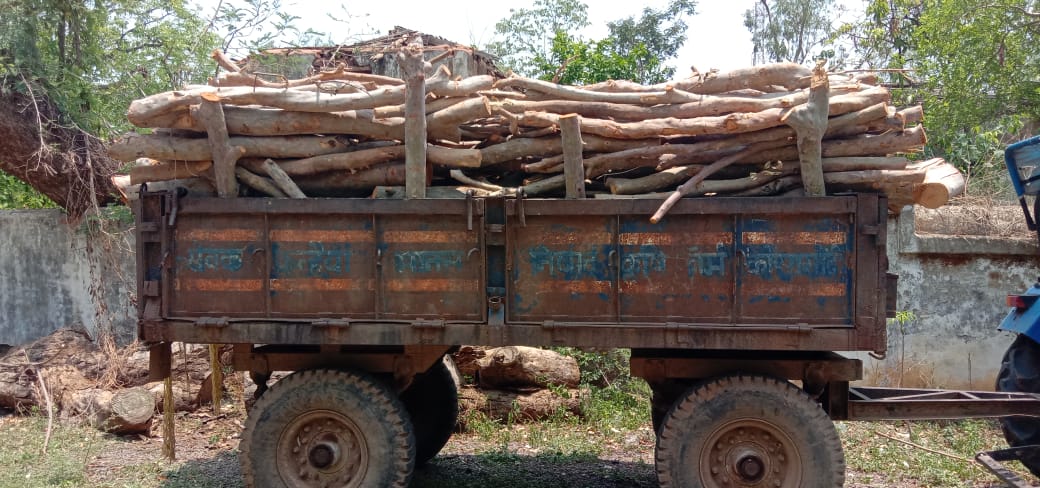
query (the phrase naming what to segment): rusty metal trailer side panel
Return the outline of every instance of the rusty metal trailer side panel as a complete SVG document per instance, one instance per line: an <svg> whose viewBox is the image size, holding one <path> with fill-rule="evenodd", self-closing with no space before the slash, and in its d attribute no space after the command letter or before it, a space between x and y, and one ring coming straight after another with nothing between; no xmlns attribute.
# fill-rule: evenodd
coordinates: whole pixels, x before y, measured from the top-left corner
<svg viewBox="0 0 1040 488"><path fill-rule="evenodd" d="M163 193L145 194L137 205L141 335L143 339L233 343L394 345L482 343L651 348L729 348L789 350L885 350L885 201L869 194L819 198L727 198L682 200L659 225L647 222L658 200L503 200L239 199L183 198Z"/></svg>

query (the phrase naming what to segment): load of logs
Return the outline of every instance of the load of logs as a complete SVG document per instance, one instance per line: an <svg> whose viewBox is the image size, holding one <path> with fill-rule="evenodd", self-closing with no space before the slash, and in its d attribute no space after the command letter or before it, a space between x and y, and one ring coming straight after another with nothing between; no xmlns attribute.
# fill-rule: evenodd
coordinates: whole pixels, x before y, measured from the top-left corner
<svg viewBox="0 0 1040 488"><path fill-rule="evenodd" d="M261 74L245 72L217 51L213 56L226 71L206 85L152 95L131 103L128 120L151 133L126 135L109 146L112 157L138 165L116 182L119 187L172 180L194 192L230 197L257 196L300 198L325 196L428 197L520 195L577 198L659 197L663 203L653 220L659 220L674 202L684 196L822 194L849 191L869 191L887 194L892 209L915 203L935 209L963 190L964 179L957 169L940 159L912 163L905 155L920 151L926 142L920 106L893 108L890 92L869 75L836 74L787 62L705 74L655 86L615 80L586 86L569 86L515 76L499 79L485 75L453 80L445 65L432 70L436 59L424 61L421 47L412 44L396 52L406 80L338 69L297 80L266 80Z"/></svg>

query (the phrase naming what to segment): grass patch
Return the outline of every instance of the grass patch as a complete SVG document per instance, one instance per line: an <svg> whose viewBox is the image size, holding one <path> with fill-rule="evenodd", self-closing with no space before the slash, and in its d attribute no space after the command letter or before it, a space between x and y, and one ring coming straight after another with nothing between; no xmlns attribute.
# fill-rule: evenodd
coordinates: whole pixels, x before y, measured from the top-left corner
<svg viewBox="0 0 1040 488"><path fill-rule="evenodd" d="M936 488L974 486L990 486L997 479L973 459L977 452L1006 448L1006 444L996 420L963 420L958 421L927 421L915 422L893 421L865 422L838 422L837 426L842 438L848 469L868 478L860 481L909 482ZM1030 479L1028 472L1017 463L1008 463L1008 467L1017 471L1026 479Z"/></svg>
<svg viewBox="0 0 1040 488"><path fill-rule="evenodd" d="M47 421L44 417L32 415L26 417L5 419L0 425L0 464L0 486L37 487L75 487L88 485L86 470L88 464L100 451L104 442L104 435L94 429L67 425L59 422L54 425L46 454L43 450Z"/></svg>

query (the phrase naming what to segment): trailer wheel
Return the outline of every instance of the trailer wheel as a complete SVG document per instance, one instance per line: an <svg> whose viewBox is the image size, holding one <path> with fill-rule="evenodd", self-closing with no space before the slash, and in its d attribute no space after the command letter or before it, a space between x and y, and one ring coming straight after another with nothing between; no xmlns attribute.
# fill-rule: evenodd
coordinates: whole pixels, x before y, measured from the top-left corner
<svg viewBox="0 0 1040 488"><path fill-rule="evenodd" d="M651 399L651 414L652 426L655 433L659 431L660 426L666 416L676 401L684 395L690 387L690 381L670 380L657 381L650 384L652 394Z"/></svg>
<svg viewBox="0 0 1040 488"><path fill-rule="evenodd" d="M1027 336L1020 334L1009 347L1003 358L996 385L997 391L1012 392L1040 393L1040 345ZM1002 429L1009 446L1014 447L1040 444L1040 417L1007 417L1001 419ZM1040 454L1031 455L1020 460L1034 475L1040 477Z"/></svg>
<svg viewBox="0 0 1040 488"><path fill-rule="evenodd" d="M834 425L819 405L801 390L785 381L762 376L728 376L692 388L676 404L664 419L659 431L655 456L658 479L662 488L778 487L782 488L806 486L839 487L843 485L845 466L842 447Z"/></svg>
<svg viewBox="0 0 1040 488"><path fill-rule="evenodd" d="M274 384L256 403L249 415L240 444L240 461L247 486L277 487L328 486L357 488L406 487L413 473L414 439L410 422L402 404L388 388L367 374L332 370L310 370L295 373Z"/></svg>
<svg viewBox="0 0 1040 488"><path fill-rule="evenodd" d="M449 440L457 424L459 409L458 392L460 376L451 356L445 355L442 360L435 363L429 370L415 378L409 388L401 393L401 400L410 415L416 439L416 455L415 462L417 466L423 465L437 454Z"/></svg>

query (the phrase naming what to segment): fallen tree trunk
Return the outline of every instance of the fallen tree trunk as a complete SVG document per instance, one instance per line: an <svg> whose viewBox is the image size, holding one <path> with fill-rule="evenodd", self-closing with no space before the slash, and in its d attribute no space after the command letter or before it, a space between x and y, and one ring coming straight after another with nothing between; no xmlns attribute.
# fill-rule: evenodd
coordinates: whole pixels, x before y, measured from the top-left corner
<svg viewBox="0 0 1040 488"><path fill-rule="evenodd" d="M490 419L515 422L531 422L549 418L563 411L582 416L581 403L583 391L573 388L554 390L544 389L524 392L488 389L484 390L473 387L464 387L459 390L460 421L465 429L464 419L472 417L471 413L479 413L485 415Z"/></svg>
<svg viewBox="0 0 1040 488"><path fill-rule="evenodd" d="M484 357L478 360L478 384L485 388L542 388L552 385L577 386L580 380L580 373L577 362L573 357L565 356L554 351L522 346L507 346L486 350Z"/></svg>

